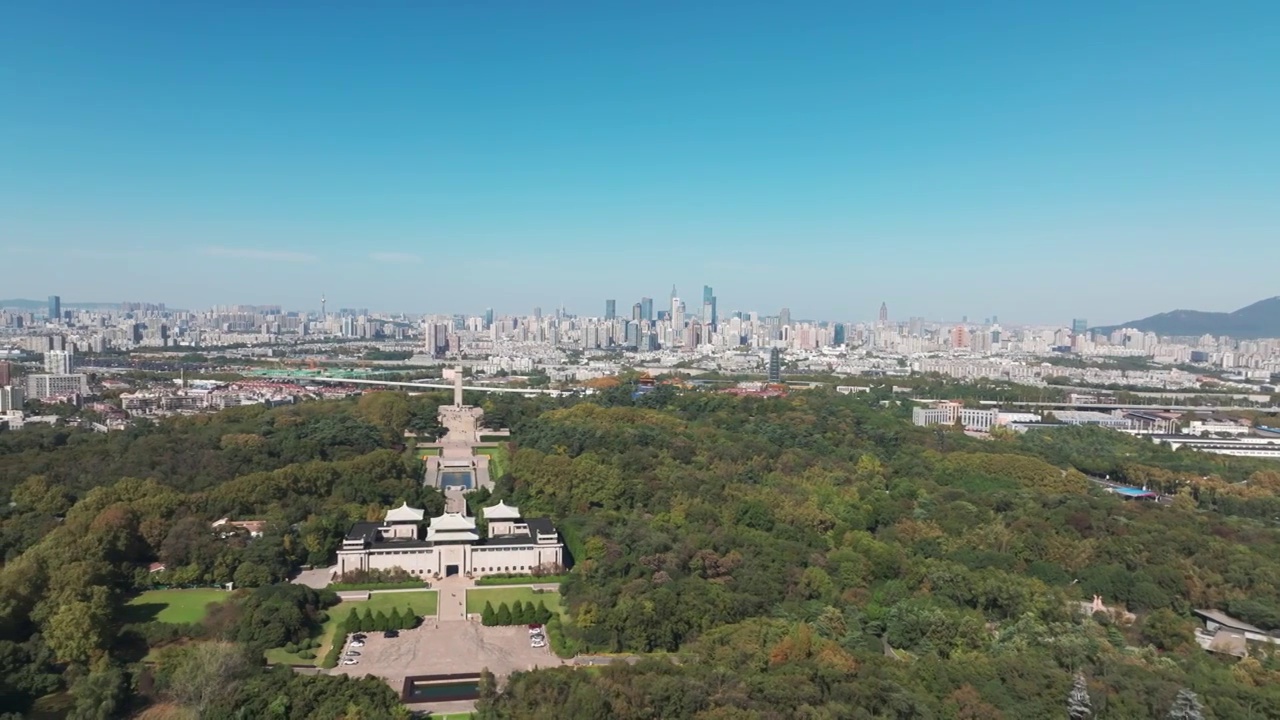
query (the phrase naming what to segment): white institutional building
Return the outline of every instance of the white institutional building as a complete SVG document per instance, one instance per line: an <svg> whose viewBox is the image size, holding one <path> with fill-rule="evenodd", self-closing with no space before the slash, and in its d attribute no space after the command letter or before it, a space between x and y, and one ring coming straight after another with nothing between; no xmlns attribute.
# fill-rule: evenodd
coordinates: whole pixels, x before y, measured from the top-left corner
<svg viewBox="0 0 1280 720"><path fill-rule="evenodd" d="M559 570L563 565L563 544L549 518L522 518L518 508L500 502L482 510L488 529L485 537L481 537L475 519L464 514L447 512L431 519L424 538L420 538L419 526L424 520L424 510L403 506L388 510L382 523L356 523L346 537L338 554L337 576L353 571L400 568L420 577L446 577L460 574L476 576L510 573L532 573L539 568L549 571Z"/></svg>

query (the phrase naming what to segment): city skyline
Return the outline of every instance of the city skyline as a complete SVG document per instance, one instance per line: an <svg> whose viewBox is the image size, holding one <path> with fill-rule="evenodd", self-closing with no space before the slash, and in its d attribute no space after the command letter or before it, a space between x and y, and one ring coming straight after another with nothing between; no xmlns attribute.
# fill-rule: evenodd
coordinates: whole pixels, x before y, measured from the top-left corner
<svg viewBox="0 0 1280 720"><path fill-rule="evenodd" d="M18 101L0 119L6 161L0 168L0 255L24 269L5 279L10 297L152 297L189 308L237 302L312 307L323 290L338 304L461 312L470 308L597 307L601 298L654 296L660 276L675 275L694 314L698 285L715 286L721 308L791 308L796 316L858 318L887 298L899 317L1003 316L1016 323L1087 317L1106 324L1182 306L1224 311L1275 294L1266 276L1236 272L1237 250L1271 247L1277 234L1280 101L1270 71L1280 60L1271 32L1280 10L1268 4L1124 6L1087 2L1058 7L1000 6L924 13L909 7L813 3L803 12L777 5L654 4L637 13L586 4L537 9L512 3L480 7L437 5L374 13L337 9L154 7L43 3L17 7L0 32L6 58L0 89Z"/></svg>

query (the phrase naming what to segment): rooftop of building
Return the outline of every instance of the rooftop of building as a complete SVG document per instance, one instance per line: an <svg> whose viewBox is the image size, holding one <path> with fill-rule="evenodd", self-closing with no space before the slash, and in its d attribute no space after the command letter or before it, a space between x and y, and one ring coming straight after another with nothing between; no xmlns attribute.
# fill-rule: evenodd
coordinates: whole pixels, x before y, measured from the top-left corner
<svg viewBox="0 0 1280 720"><path fill-rule="evenodd" d="M409 507L405 501L400 507L394 508L387 511L384 518L385 522L421 522L425 516L425 510Z"/></svg>

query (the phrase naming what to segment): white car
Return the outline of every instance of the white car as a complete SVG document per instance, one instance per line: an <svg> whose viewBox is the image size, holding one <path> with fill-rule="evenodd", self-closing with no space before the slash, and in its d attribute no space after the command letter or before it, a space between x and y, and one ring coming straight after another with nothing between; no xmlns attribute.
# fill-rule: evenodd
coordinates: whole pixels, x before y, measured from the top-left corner
<svg viewBox="0 0 1280 720"><path fill-rule="evenodd" d="M350 643L350 647L355 648L363 647L365 644L363 641L357 640Z"/></svg>
<svg viewBox="0 0 1280 720"><path fill-rule="evenodd" d="M536 648L544 648L546 645L545 639L541 636L534 636L531 640L531 647Z"/></svg>
<svg viewBox="0 0 1280 720"><path fill-rule="evenodd" d="M358 664L358 660L352 658L348 658L343 661L342 665L354 665Z"/></svg>

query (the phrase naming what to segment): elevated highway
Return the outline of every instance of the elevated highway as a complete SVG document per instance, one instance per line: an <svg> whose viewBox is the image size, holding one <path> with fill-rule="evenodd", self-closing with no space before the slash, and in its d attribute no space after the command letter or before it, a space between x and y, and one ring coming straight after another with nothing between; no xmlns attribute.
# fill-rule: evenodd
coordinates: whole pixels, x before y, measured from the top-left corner
<svg viewBox="0 0 1280 720"><path fill-rule="evenodd" d="M1142 404L1086 403L1019 401L994 401L984 400L979 401L981 405L996 407L1021 407L1082 410L1097 410L1101 411L1116 410L1179 411L1253 411L1273 413L1280 412L1280 407L1275 406L1209 405Z"/></svg>
<svg viewBox="0 0 1280 720"><path fill-rule="evenodd" d="M380 386L415 389L437 389L454 390L458 388L453 384L414 382L317 376L295 379L306 382L321 382L337 384L351 384ZM488 386L461 386L461 390L494 393L511 393L525 395L542 395L560 396L569 394L563 391L549 389L500 387Z"/></svg>

